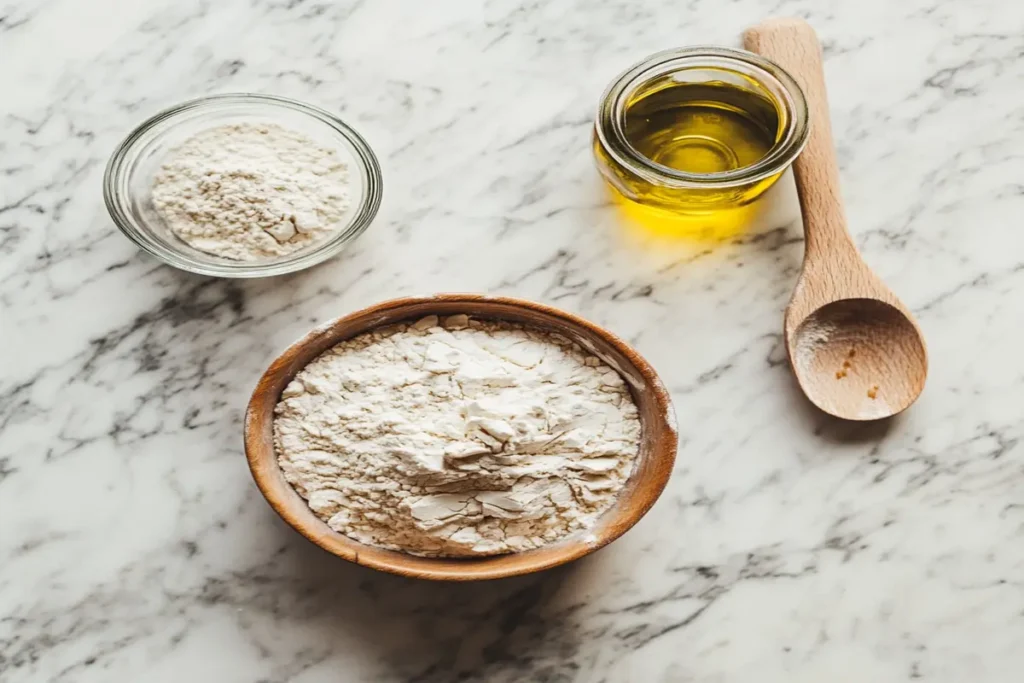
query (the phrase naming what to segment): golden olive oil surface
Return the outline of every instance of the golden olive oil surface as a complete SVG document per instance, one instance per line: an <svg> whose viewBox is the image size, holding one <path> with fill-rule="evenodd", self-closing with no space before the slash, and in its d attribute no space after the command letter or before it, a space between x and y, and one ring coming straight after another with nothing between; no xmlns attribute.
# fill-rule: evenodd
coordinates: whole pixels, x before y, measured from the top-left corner
<svg viewBox="0 0 1024 683"><path fill-rule="evenodd" d="M679 171L697 174L721 173L753 165L767 154L777 140L780 116L771 101L759 94L721 81L697 83L667 82L663 87L646 92L627 105L625 112L625 136L630 145L639 153L658 164Z"/></svg>

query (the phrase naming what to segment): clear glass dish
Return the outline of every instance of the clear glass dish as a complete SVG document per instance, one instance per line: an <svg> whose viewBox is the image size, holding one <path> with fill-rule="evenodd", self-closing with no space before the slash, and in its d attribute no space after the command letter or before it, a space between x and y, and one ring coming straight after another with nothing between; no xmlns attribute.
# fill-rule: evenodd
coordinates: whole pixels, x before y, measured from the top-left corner
<svg viewBox="0 0 1024 683"><path fill-rule="evenodd" d="M141 124L118 146L107 165L104 177L104 200L112 219L122 232L142 249L170 265L197 274L234 278L249 278L279 275L305 269L334 256L366 229L378 211L382 194L382 175L377 159L363 138L340 119L324 110L291 99L259 94L242 93L209 96L189 101L159 113ZM152 206L150 190L154 176L169 151L196 133L215 126L242 122L274 123L301 132L318 143L335 149L348 167L352 200L338 229L328 238L287 255L258 261L238 261L216 256L193 248L171 232Z"/></svg>
<svg viewBox="0 0 1024 683"><path fill-rule="evenodd" d="M749 204L771 186L790 165L802 149L808 137L808 110L802 91L793 78L779 66L753 53L735 49L699 46L657 53L626 70L608 88L602 96L595 123L593 142L599 170L611 187L625 199L640 206L679 213L708 213ZM734 87L757 93L773 104L779 119L775 143L763 158L753 164L721 172L698 174L675 170L647 157L629 142L625 130L627 109L645 94L674 82L695 83L725 82Z"/></svg>

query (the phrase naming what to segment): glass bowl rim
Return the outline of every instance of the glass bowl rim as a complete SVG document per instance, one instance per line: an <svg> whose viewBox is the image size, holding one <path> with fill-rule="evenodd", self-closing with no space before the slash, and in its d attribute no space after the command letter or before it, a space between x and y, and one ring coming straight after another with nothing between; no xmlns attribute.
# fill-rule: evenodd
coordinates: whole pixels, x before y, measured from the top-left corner
<svg viewBox="0 0 1024 683"><path fill-rule="evenodd" d="M334 256L367 229L380 208L383 182L381 168L376 156L364 138L341 119L325 109L286 97L258 93L240 92L210 95L191 99L165 109L148 118L134 128L117 146L108 161L103 175L103 196L108 213L119 230L142 250L169 265L194 274L231 278L259 278L292 273L314 266ZM158 125L183 113L222 104L231 105L257 104L290 109L309 116L330 127L351 145L365 191L348 225L310 251L300 255L264 263L259 262L215 263L196 260L152 239L124 209L120 183L123 179L126 159L140 139Z"/></svg>

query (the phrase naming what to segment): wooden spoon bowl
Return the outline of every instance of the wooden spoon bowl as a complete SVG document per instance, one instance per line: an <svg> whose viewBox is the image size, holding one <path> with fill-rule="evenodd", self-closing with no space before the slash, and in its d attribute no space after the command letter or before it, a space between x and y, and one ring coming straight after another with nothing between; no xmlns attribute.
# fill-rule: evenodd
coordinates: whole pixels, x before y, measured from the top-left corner
<svg viewBox="0 0 1024 683"><path fill-rule="evenodd" d="M905 313L893 305L874 299L857 298L834 301L814 310L793 330L792 361L797 376L807 396L820 408L829 414L862 420L886 418L907 408L922 391L925 377L926 353L919 331ZM906 368L915 369L909 375Z"/></svg>
<svg viewBox="0 0 1024 683"><path fill-rule="evenodd" d="M333 554L363 566L410 577L443 580L467 580L501 578L534 572L565 564L597 550L625 533L649 510L665 488L673 467L678 441L670 396L651 366L625 342L604 329L570 313L525 300L464 294L449 294L426 298L407 298L384 302L338 319L314 330L284 351L262 375L248 405L245 422L245 450L255 482L275 511L302 535ZM431 315L445 316L462 313L480 319L503 320L561 333L604 360L624 377L638 408L641 425L641 444L634 470L613 507L604 513L593 528L540 548L519 553L478 558L434 558L420 557L362 544L335 531L317 517L286 480L278 464L273 439L273 416L282 391L302 368L333 345L374 328Z"/></svg>

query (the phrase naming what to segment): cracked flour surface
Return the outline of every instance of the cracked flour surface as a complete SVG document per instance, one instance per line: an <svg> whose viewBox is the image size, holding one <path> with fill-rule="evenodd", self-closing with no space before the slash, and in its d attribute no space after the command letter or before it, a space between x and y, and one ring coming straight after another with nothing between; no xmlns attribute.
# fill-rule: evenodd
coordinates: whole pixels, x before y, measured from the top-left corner
<svg viewBox="0 0 1024 683"><path fill-rule="evenodd" d="M362 543L429 556L491 555L532 549L588 527L613 503L629 476L640 445L639 414L620 374L560 335L509 323L472 320L457 314L441 321L435 316L366 333L333 347L306 366L285 389L275 411L274 434L279 463L287 480L330 527Z"/></svg>

